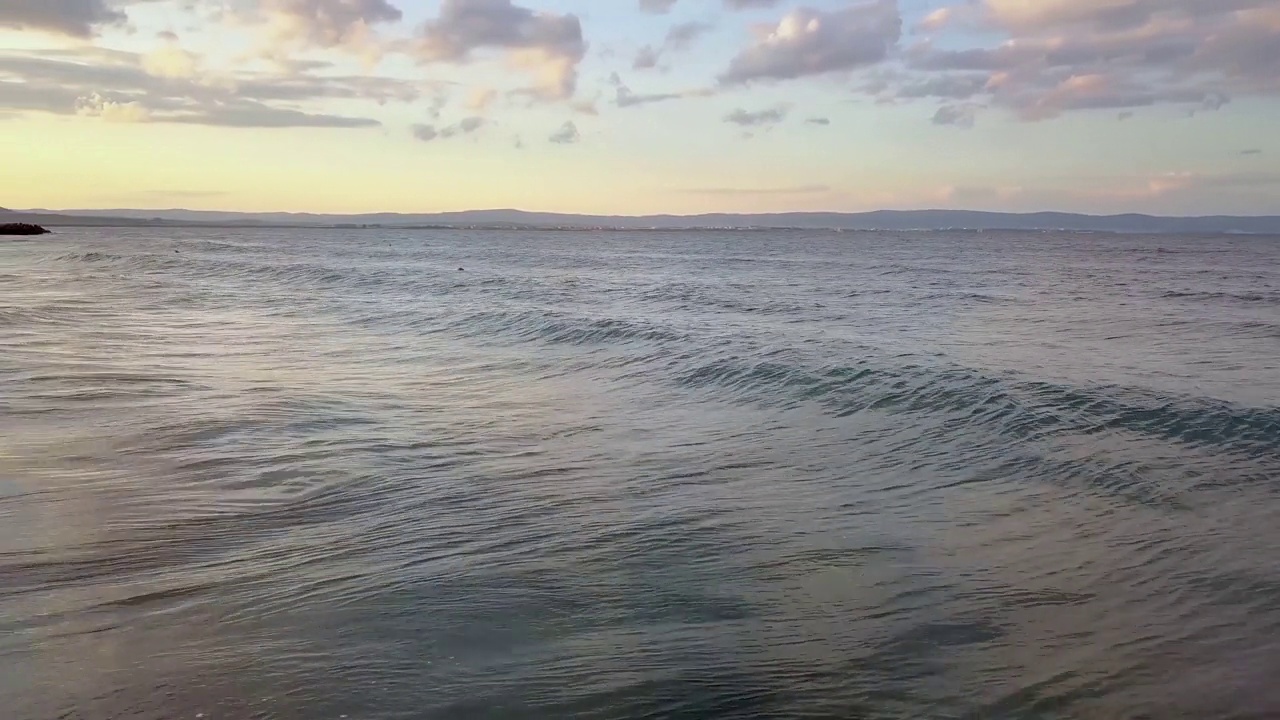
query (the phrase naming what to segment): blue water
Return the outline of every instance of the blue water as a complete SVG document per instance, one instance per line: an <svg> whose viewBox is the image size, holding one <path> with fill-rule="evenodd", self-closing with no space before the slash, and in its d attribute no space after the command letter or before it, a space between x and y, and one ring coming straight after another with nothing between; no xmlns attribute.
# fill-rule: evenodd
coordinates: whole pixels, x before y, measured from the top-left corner
<svg viewBox="0 0 1280 720"><path fill-rule="evenodd" d="M446 232L373 230L65 229L50 237L0 243L0 701L15 720L604 718L1276 718L1280 706L1280 238L1020 234Z"/></svg>

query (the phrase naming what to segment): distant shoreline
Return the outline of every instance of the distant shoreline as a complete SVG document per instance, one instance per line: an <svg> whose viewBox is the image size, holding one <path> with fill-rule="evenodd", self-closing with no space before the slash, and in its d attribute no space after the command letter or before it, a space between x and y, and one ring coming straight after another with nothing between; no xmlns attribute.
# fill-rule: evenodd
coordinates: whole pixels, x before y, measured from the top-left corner
<svg viewBox="0 0 1280 720"><path fill-rule="evenodd" d="M467 231L547 233L552 232L575 233L607 232L614 233L707 233L722 232L745 233L810 233L843 234L921 233L1046 235L1051 234L1091 236L1154 235L1165 236L1200 236L1237 235L1249 237L1280 237L1280 232L1198 231L1140 231L1010 228L939 228L847 229L841 228L769 226L757 227L675 227L653 228L562 226L399 226L393 225L356 227L339 225L218 223L178 222L147 224L111 222L107 223L79 223L64 225L51 224L50 227L101 229L135 229L139 228L281 230L409 231Z"/></svg>
<svg viewBox="0 0 1280 720"><path fill-rule="evenodd" d="M1134 214L1103 216L1063 213L993 213L973 211L876 211L865 213L810 213L619 216L586 216L504 210L475 211L419 215L388 213L360 215L329 215L277 213L252 214L178 210L160 211L105 210L62 213L0 210L0 223L29 223L49 227L282 229L509 231L602 232L800 232L894 232L1136 234L1165 235L1280 235L1280 216L1237 216L1165 217ZM148 218L140 215L145 212L156 213Z"/></svg>

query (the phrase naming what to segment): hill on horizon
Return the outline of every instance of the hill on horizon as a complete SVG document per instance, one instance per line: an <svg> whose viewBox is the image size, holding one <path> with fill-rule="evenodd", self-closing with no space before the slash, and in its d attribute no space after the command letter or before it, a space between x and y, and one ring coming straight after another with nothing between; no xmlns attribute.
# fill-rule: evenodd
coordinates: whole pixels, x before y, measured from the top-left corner
<svg viewBox="0 0 1280 720"><path fill-rule="evenodd" d="M863 212L712 213L689 215L660 214L635 216L553 213L507 209L499 209L428 213L390 213L334 214L280 212L255 213L176 209L159 210L113 209L0 211L8 218L53 225L233 225L304 226L371 225L391 227L440 226L554 228L679 229L702 228L787 228L817 230L1000 230L1147 233L1207 233L1280 234L1280 216L1221 216L1168 217L1141 214L1093 215L1059 212L1012 213L960 210L882 210Z"/></svg>

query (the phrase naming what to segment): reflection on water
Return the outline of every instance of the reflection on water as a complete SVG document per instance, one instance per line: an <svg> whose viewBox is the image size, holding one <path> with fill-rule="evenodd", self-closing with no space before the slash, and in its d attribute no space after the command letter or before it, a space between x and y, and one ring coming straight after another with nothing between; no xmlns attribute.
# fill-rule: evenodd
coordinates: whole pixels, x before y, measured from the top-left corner
<svg viewBox="0 0 1280 720"><path fill-rule="evenodd" d="M0 247L0 690L13 718L781 718L1269 718L1280 712L1280 244L1275 239L743 233L617 234L85 229Z"/></svg>

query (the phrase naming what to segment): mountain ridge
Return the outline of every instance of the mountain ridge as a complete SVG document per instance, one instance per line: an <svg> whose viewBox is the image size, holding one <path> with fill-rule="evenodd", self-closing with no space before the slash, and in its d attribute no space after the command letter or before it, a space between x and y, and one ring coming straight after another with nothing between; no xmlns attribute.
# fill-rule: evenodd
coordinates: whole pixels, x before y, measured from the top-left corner
<svg viewBox="0 0 1280 720"><path fill-rule="evenodd" d="M335 214L279 212L253 213L175 209L158 210L118 209L78 210L0 210L0 216L9 221L38 222L48 225L261 225L268 226L501 227L575 229L700 229L733 228L833 230L1001 230L1154 233L1223 233L1280 234L1280 216L1162 216L1137 213L1098 215L1049 211L1018 213L963 210L880 210L854 213L832 212L732 213L625 215L593 215L497 209L428 213L381 213Z"/></svg>

